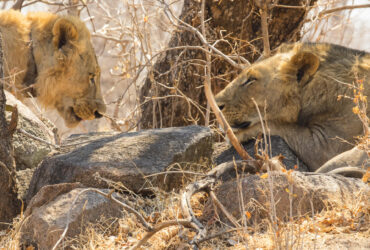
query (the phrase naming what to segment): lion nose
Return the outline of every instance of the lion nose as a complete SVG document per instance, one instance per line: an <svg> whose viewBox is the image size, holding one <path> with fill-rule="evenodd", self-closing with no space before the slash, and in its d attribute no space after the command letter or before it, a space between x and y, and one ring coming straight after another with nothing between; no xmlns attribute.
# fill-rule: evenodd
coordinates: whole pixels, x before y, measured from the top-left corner
<svg viewBox="0 0 370 250"><path fill-rule="evenodd" d="M97 111L95 111L94 114L95 118L100 118L104 116Z"/></svg>
<svg viewBox="0 0 370 250"><path fill-rule="evenodd" d="M218 106L221 111L225 106L224 104L223 104L219 105Z"/></svg>

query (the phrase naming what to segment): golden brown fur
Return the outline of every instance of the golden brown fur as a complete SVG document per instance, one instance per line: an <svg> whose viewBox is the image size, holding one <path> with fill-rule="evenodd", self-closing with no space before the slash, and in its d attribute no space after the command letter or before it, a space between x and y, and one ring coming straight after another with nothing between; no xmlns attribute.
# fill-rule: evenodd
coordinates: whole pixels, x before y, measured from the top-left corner
<svg viewBox="0 0 370 250"><path fill-rule="evenodd" d="M341 95L353 96L353 90L348 85L359 79L364 80L365 95L370 96L369 82L370 78L370 54L363 52L329 44L306 44L298 43L282 46L274 56L258 62L247 68L231 83L221 92L216 97L216 101L240 140L245 141L253 137L262 130L256 108L251 99L254 98L263 114L266 105L267 123L272 135L280 135L313 172L334 156L351 148L351 145L342 141L343 139L351 143L355 142L355 136L361 135L363 131L363 126L360 120L352 111L354 104L349 98L337 98Z"/></svg>
<svg viewBox="0 0 370 250"><path fill-rule="evenodd" d="M60 16L49 13L30 13L26 17L17 11L8 11L0 12L0 31L2 35L4 56L4 69L7 89L20 97L34 94L44 106L57 109L59 113L64 119L67 126L72 127L77 125L80 120L88 120L100 117L106 110L100 88L100 69L90 39L90 34L83 22L77 18L69 16Z"/></svg>

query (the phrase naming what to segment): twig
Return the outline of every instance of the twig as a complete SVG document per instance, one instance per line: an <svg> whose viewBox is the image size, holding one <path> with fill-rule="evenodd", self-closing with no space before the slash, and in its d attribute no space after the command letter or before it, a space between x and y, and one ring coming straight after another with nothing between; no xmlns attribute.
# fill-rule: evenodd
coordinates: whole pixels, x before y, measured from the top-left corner
<svg viewBox="0 0 370 250"><path fill-rule="evenodd" d="M153 174L147 175L146 174L145 178L150 177L159 176L157 175L173 174L175 173L180 174L190 174L194 175L207 176L207 174L199 173L190 171L180 170L182 171L177 171L171 170L173 171L167 171Z"/></svg>
<svg viewBox="0 0 370 250"><path fill-rule="evenodd" d="M206 178L197 182L189 184L185 189L185 191L181 196L181 206L183 213L184 217L187 218L188 221L193 222L196 226L197 234L192 240L190 243L192 245L196 248L197 242L202 239L206 237L206 233L207 231L206 229L199 221L195 216L191 206L191 201L190 203L191 198L194 194L211 188L210 187L215 183L215 178L211 177L206 177Z"/></svg>
<svg viewBox="0 0 370 250"><path fill-rule="evenodd" d="M264 120L263 119L257 103L253 97L251 99L255 106L261 123L262 130L264 138L265 147L264 151L266 155L268 153L267 150L267 140L266 136L267 136L265 128Z"/></svg>
<svg viewBox="0 0 370 250"><path fill-rule="evenodd" d="M204 227L196 218L192 209L191 206L190 200L192 196L196 193L200 192L207 189L213 184L214 184L215 180L213 177L208 177L204 179L190 184L185 188L185 192L181 195L181 206L184 216L188 218L189 220L194 222L200 229L204 228Z"/></svg>
<svg viewBox="0 0 370 250"><path fill-rule="evenodd" d="M295 9L305 9L308 7L306 6L300 6L284 5L274 4L270 6L270 10L272 8L280 8Z"/></svg>
<svg viewBox="0 0 370 250"><path fill-rule="evenodd" d="M239 228L241 227L239 223L237 221L226 209L218 199L214 192L215 191L210 191L209 193L212 199L212 200L215 204L224 214L228 219L235 227Z"/></svg>
<svg viewBox="0 0 370 250"><path fill-rule="evenodd" d="M206 57L205 74L205 80L210 87L211 85L211 57L210 53L206 53ZM201 9L201 26L202 34L206 40L205 20L205 0L202 0ZM210 104L208 100L207 99L207 104L205 120L205 126L207 127L209 126L210 112ZM208 50L206 45L204 45L205 49Z"/></svg>
<svg viewBox="0 0 370 250"><path fill-rule="evenodd" d="M237 228L234 228L227 230L222 231L208 236L198 241L198 244L220 236L236 231L244 229L241 227Z"/></svg>
<svg viewBox="0 0 370 250"><path fill-rule="evenodd" d="M96 33L96 32L92 34L92 37L95 37L104 39L115 42L121 44L126 44L130 42L130 40L126 39L118 39L112 36L105 35L100 33Z"/></svg>
<svg viewBox="0 0 370 250"><path fill-rule="evenodd" d="M147 232L145 236L132 247L131 246L130 250L134 250L137 249L146 242L156 233L164 228L172 226L185 226L185 227L197 229L197 226L193 223L188 220L184 219L180 220L174 220L163 222L155 226L151 231Z"/></svg>
<svg viewBox="0 0 370 250"><path fill-rule="evenodd" d="M209 44L205 38L198 29L185 22L174 15L169 6L165 1L161 1L165 6L165 13L168 18L174 26L187 30L196 34L200 40L202 44L206 46L210 49L215 53L219 55L226 61L234 67L239 69L243 69L243 66L238 64L229 57L219 50L213 46ZM181 24L181 25L176 24L172 19L173 17L177 22ZM168 14L168 11L171 15L171 18Z"/></svg>
<svg viewBox="0 0 370 250"><path fill-rule="evenodd" d="M35 140L39 141L55 148L56 149L60 149L60 146L56 145L45 140L35 136L29 133L21 128L19 128L16 130L23 134Z"/></svg>
<svg viewBox="0 0 370 250"><path fill-rule="evenodd" d="M207 99L210 104L211 108L215 115L217 119L217 120L222 127L225 132L231 143L234 147L243 160L249 160L253 158L245 151L245 150L240 143L236 137L227 121L217 105L213 94L210 86L208 84L206 80L204 83L204 87L205 95Z"/></svg>
<svg viewBox="0 0 370 250"><path fill-rule="evenodd" d="M334 8L327 10L321 11L318 15L318 17L322 17L324 15L339 11L346 10L361 8L370 8L370 4L364 4L362 5L355 5L345 6Z"/></svg>
<svg viewBox="0 0 370 250"><path fill-rule="evenodd" d="M264 57L269 57L271 53L270 50L269 36L268 27L268 11L267 0L262 0L261 6L259 6L260 10L261 20L261 27L263 42L264 49L263 52Z"/></svg>

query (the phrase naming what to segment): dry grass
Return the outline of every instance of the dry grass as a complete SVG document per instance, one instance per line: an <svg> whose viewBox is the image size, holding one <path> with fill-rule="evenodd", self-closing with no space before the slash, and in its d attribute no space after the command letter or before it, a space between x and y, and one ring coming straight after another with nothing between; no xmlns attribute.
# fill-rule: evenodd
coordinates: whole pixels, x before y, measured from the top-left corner
<svg viewBox="0 0 370 250"><path fill-rule="evenodd" d="M258 225L253 225L228 233L223 234L200 244L200 249L243 249L247 246L251 249L314 249L314 245L319 246L329 239L354 238L358 241L365 242L370 235L370 210L362 204L354 204L351 206L324 211L311 217L303 217L288 224L279 224L275 234L268 222ZM109 225L103 223L92 225L86 229L85 233L74 239L66 240L71 244L73 249L127 249L143 238L146 232L140 225L139 221L131 214L125 213L124 218L119 220L118 223ZM156 198L150 198L136 197L134 205L142 214L147 214L146 218L149 223L156 224L170 220L182 218L181 209L179 203L179 195L175 193L158 193ZM143 249L187 249L187 243L195 236L195 232L180 226L172 226L163 229L157 233L144 245ZM207 196L203 193L199 193L192 198L193 209L197 216L201 216ZM214 221L208 221L207 226L210 235L233 229L214 218ZM2 236L0 246L4 249L16 249L17 241L12 235L12 231L8 231L7 235ZM335 240L330 245L335 246ZM289 240L293 235L293 241ZM275 242L276 237L279 241Z"/></svg>
<svg viewBox="0 0 370 250"><path fill-rule="evenodd" d="M220 221L217 215L202 222L207 229L208 239L199 244L199 249L320 249L324 246L329 249L337 246L348 247L354 249L358 246L366 246L367 240L370 235L370 209L366 203L366 198L360 196L364 194L359 192L356 204L348 204L344 207L329 208L319 213L284 222L284 221L267 219L258 224L254 224L249 221L249 216L246 212L246 222L241 218L237 220L241 227L230 226ZM147 232L138 219L133 214L123 210L123 218L115 221L103 221L88 226L84 233L73 239L65 239L64 244L69 244L74 249L129 249L144 237ZM175 192L165 192L158 189L153 189L154 197L144 197L139 195L127 196L126 203L140 213L150 225L157 225L165 221L185 219L180 205L181 195ZM190 249L188 244L196 235L196 231L177 225L164 228L156 233L143 245L142 249ZM0 249L20 249L17 233L21 224L19 218L14 221L12 229L8 231L2 231L0 235ZM202 192L194 195L191 200L192 208L197 219L202 217L206 202L210 199L207 193ZM192 183L201 177L197 176L192 178ZM266 174L262 174L260 178L266 178Z"/></svg>

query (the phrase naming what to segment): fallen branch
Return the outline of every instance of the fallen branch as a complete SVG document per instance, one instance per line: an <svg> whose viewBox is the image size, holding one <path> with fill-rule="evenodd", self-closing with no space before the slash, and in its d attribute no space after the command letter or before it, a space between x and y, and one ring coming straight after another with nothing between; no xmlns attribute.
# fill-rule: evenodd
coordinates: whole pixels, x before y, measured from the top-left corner
<svg viewBox="0 0 370 250"><path fill-rule="evenodd" d="M209 193L215 205L220 208L227 217L236 227L240 227L237 221L224 207L215 195L212 190L214 185L216 181L225 179L226 176L230 176L230 172L237 172L242 171L255 173L259 169L260 169L259 165L261 165L258 161L254 160L250 160L248 161L239 161L234 164L223 164L218 166L207 173L207 177L199 181L190 184L185 188L185 192L181 196L181 207L184 217L189 221L194 223L198 227L195 228L198 232L196 236L195 236L190 243L195 248L199 243L204 241L207 237L207 230L195 216L191 206L191 197L195 194L202 191Z"/></svg>
<svg viewBox="0 0 370 250"><path fill-rule="evenodd" d="M212 187L216 180L216 179L212 177L208 177L204 179L194 183L190 184L185 188L185 192L182 194L181 199L181 206L183 213L184 217L187 218L188 221L192 222L196 225L197 235L191 240L190 244L196 249L197 249L197 245L200 240L206 237L206 234L207 230L195 216L191 206L191 197L195 194L204 190L204 191L208 190Z"/></svg>
<svg viewBox="0 0 370 250"><path fill-rule="evenodd" d="M214 191L211 191L209 192L212 199L212 201L223 213L227 218L235 227L239 228L241 227L239 223L237 221L226 209L218 199Z"/></svg>
<svg viewBox="0 0 370 250"><path fill-rule="evenodd" d="M131 246L130 250L134 250L137 249L150 239L154 234L167 227L174 226L185 226L185 227L197 229L197 226L193 223L186 219L181 219L183 220L174 220L163 222L155 226L151 231L147 232L145 236L132 247Z"/></svg>
<svg viewBox="0 0 370 250"><path fill-rule="evenodd" d="M244 229L242 228L244 227L240 227L238 228L234 228L227 230L222 231L208 236L204 238L199 241L198 240L198 244L220 236L222 236L226 234L240 230Z"/></svg>

